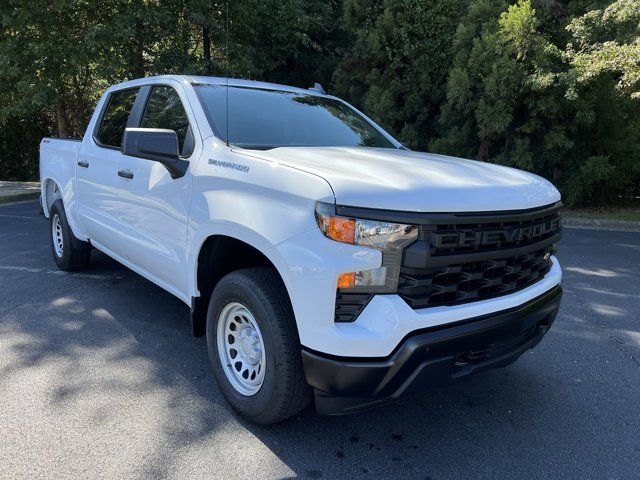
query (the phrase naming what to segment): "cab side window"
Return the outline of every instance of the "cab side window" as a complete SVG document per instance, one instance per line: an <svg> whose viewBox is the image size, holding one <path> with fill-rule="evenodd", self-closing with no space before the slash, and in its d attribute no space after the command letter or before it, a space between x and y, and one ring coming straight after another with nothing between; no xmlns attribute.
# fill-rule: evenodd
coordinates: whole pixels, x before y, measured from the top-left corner
<svg viewBox="0 0 640 480"><path fill-rule="evenodd" d="M142 118L140 127L145 128L169 129L176 132L182 157L188 157L192 154L194 147L193 133L190 128L187 115L179 96L173 88L166 86L154 86L151 91Z"/></svg>
<svg viewBox="0 0 640 480"><path fill-rule="evenodd" d="M110 95L100 123L96 137L100 145L111 147L120 148L129 116L139 90L139 88L134 88L111 93Z"/></svg>

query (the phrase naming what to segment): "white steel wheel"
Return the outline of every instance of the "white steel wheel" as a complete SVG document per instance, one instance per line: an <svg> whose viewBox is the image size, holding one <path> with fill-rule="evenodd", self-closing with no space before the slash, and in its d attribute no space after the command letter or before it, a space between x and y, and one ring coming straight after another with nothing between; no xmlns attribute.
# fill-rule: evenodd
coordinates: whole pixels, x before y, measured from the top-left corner
<svg viewBox="0 0 640 480"><path fill-rule="evenodd" d="M51 223L53 245L55 253L59 258L63 258L64 248L63 227L59 216L56 212L53 217Z"/></svg>
<svg viewBox="0 0 640 480"><path fill-rule="evenodd" d="M217 348L222 368L227 379L236 391L245 396L253 396L259 391L265 378L266 360L264 343L260 329L253 315L247 307L237 302L231 302L222 309L217 324L217 332L216 336Z"/></svg>

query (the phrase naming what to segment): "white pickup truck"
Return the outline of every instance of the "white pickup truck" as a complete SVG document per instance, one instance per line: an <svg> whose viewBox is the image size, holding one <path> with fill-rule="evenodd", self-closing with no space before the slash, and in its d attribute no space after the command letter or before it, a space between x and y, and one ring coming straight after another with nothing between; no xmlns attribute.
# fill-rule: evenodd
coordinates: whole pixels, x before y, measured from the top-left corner
<svg viewBox="0 0 640 480"><path fill-rule="evenodd" d="M325 414L347 413L407 397L489 367L505 366L538 343L554 321L561 300L561 270L553 253L562 233L559 219L560 195L551 183L533 174L492 164L409 151L362 113L317 86L310 90L259 82L206 77L162 76L131 81L110 87L102 97L81 141L47 138L41 142L40 167L43 211L50 221L53 258L63 271L87 268L92 247L98 249L174 295L190 306L193 333L206 338L213 373L228 402L243 416L259 424L275 423L302 410L314 395L317 410Z"/></svg>

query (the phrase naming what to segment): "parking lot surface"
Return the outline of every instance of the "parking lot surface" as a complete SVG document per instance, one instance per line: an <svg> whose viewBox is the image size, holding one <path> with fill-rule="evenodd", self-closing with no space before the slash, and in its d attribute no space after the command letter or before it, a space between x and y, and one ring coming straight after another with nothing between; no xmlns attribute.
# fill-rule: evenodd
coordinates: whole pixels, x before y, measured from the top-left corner
<svg viewBox="0 0 640 480"><path fill-rule="evenodd" d="M370 478L417 479L474 478L639 478L640 473L640 233L566 229L558 254L564 270L564 300L558 320L541 344L508 368L484 372L463 383L436 389L423 396L384 408L345 417L320 417L310 408L294 418L272 427L256 427L241 420L227 406L209 368L204 339L191 337L188 306L99 252L93 251L91 269L75 275L58 271L50 253L48 224L37 212L36 202L0 206L0 478Z"/></svg>

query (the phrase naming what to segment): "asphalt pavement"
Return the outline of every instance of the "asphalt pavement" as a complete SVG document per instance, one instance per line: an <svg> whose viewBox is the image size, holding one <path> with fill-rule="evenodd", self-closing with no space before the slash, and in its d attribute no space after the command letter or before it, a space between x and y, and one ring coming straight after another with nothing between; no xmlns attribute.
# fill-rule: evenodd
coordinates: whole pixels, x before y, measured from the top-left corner
<svg viewBox="0 0 640 480"><path fill-rule="evenodd" d="M468 381L434 390L421 397L384 408L345 417L320 417L311 409L274 427L255 427L236 416L226 404L210 372L204 339L191 337L188 308L177 299L95 250L89 271L73 274L58 271L50 253L48 224L37 212L36 202L0 206L0 478L254 478L371 479L598 478L619 479L640 478L640 233L566 229L558 254L564 270L564 300L558 320L541 344L508 368L483 372Z"/></svg>

